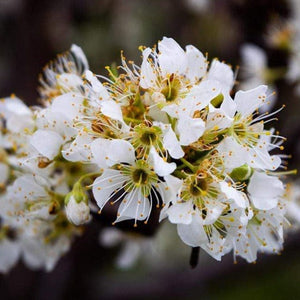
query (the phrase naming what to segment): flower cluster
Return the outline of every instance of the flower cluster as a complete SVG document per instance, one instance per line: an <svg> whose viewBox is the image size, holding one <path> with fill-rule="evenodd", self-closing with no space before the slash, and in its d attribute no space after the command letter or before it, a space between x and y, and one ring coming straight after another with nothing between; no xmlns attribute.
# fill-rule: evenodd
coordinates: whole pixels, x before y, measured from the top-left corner
<svg viewBox="0 0 300 300"><path fill-rule="evenodd" d="M235 76L230 66L215 59L209 64L206 57L196 48L190 45L183 49L172 39L164 37L154 49L141 47L143 63L139 66L121 56L122 64L117 68L108 68L109 78L93 74L81 49L75 46L47 66L40 78L40 91L42 107L27 108L15 95L0 102L1 122L1 212L0 251L13 255L11 248L18 249L11 263L21 255L29 266L44 267L51 269L59 256L67 250L74 236L80 233L81 225L89 222L91 218L91 209L98 205L98 215L109 206L115 206L116 215L113 224L130 219L135 228L141 223L147 224L154 212L160 214L160 221L165 219L177 226L178 234L184 243L192 247L200 247L218 260L232 249L234 257L241 256L249 262L255 261L258 251L278 253L282 249L284 225L288 223L285 217L287 203L285 186L280 177L287 174L284 157L280 152L285 139L272 129L266 129L265 124L272 120L272 114L259 114L259 108L268 102L269 93L265 85L232 94ZM15 232L15 238L11 238L11 231Z"/></svg>

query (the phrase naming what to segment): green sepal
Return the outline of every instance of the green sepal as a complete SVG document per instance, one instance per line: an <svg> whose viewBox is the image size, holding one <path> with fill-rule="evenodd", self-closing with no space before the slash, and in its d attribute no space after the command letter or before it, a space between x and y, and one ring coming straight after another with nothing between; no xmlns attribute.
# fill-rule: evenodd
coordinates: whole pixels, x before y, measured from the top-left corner
<svg viewBox="0 0 300 300"><path fill-rule="evenodd" d="M245 164L232 170L231 174L230 172L230 177L235 181L243 181L248 180L251 176L253 172L252 168L249 165Z"/></svg>
<svg viewBox="0 0 300 300"><path fill-rule="evenodd" d="M211 100L211 104L215 107L217 108L220 107L220 106L222 103L224 99L223 93L222 95L220 92L220 94L216 96L216 97Z"/></svg>
<svg viewBox="0 0 300 300"><path fill-rule="evenodd" d="M86 193L84 188L82 186L80 182L78 182L74 184L72 191L67 194L65 198L65 205L67 205L72 197L74 197L75 201L78 203L82 202L88 203L88 197Z"/></svg>

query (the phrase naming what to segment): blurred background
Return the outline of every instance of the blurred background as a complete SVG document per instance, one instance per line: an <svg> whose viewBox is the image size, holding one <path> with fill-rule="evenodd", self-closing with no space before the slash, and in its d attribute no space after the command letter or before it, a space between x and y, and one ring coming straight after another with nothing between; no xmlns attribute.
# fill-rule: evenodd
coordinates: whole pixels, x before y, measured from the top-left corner
<svg viewBox="0 0 300 300"><path fill-rule="evenodd" d="M124 50L125 56L139 64L141 59L138 47L142 45L151 46L164 36L173 37L182 46L192 44L208 55L209 60L215 57L230 63L237 72L236 90L240 88L246 68L252 65L251 61L243 62L241 48L249 43L261 48L266 58L266 70L280 70L279 75L262 81L270 83L276 92L275 109L286 103L286 107L279 115L279 120L275 125L282 135L288 137L285 147L287 153L292 154L289 168L299 168L300 162L300 98L297 89L298 79L289 80L286 74L295 51L290 44L284 44L292 32L288 24L295 24L294 1L282 0L89 0L0 0L0 96L4 97L14 93L27 103L33 105L37 103L38 75L45 64L59 53L66 51L74 43L82 47L89 61L91 70L98 74L107 75L104 66L120 62L120 49ZM76 240L71 251L62 258L53 272L30 271L21 263L6 275L0 275L0 299L157 299L161 297L168 299L300 299L300 232L290 233L286 240L286 247L281 256L260 255L256 264L248 264L240 260L235 265L230 254L219 263L201 251L198 267L192 270L189 265L190 251L176 236L176 229L165 224L157 233L141 232L145 237L139 245L139 256L130 269L119 268L116 263L124 245L109 248L102 237L102 246L99 245L99 231L104 230L105 224L94 221L82 236ZM170 237L169 246L162 242L166 236ZM156 244L148 241L156 233Z"/></svg>

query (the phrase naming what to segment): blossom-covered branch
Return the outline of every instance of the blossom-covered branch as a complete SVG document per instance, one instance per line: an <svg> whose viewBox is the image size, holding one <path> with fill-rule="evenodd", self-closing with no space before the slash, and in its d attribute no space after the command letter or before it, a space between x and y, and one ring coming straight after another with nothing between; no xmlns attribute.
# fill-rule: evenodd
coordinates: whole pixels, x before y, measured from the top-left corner
<svg viewBox="0 0 300 300"><path fill-rule="evenodd" d="M72 241L92 219L90 210L95 211L95 205L99 214L108 206L113 205L117 211L113 225L130 219L135 228L142 222L147 224L154 210L160 214L160 221L166 220L176 225L178 234L182 241L189 246L202 248L218 261L228 252L233 251L234 261L238 255L250 262L256 261L258 251L279 253L282 249L284 228L288 224L286 214L291 204L283 177L295 171L286 171L286 156L281 153L285 139L273 129L265 129L265 123L272 121L273 114L259 112L272 94L264 84L251 89L232 93L235 77L230 66L216 59L209 63L206 57L196 48L190 45L183 49L173 39L164 37L155 48L140 47L142 54L141 66L126 61L122 52L119 68L108 68L108 77L93 74L90 70L85 55L78 46L72 46L70 51L59 56L45 68L41 76L39 89L42 105L30 108L13 95L1 101L1 213L0 250L8 259L0 263L0 270L7 271L21 255L28 267L52 269L59 257L68 250Z"/></svg>

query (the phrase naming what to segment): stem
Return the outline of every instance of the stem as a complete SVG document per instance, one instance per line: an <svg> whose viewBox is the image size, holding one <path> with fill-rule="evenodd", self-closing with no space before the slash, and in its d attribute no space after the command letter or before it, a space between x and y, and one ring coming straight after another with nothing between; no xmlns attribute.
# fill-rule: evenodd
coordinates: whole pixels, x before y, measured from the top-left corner
<svg viewBox="0 0 300 300"><path fill-rule="evenodd" d="M193 172L196 172L197 168L198 167L196 167L187 161L187 160L183 158L179 159L181 160L181 162Z"/></svg>
<svg viewBox="0 0 300 300"><path fill-rule="evenodd" d="M49 195L54 199L60 203L58 204L63 204L65 199L66 195L58 193L52 192L54 191L49 191Z"/></svg>
<svg viewBox="0 0 300 300"><path fill-rule="evenodd" d="M140 120L127 117L123 117L124 120L129 123L135 123L140 124L144 122L144 120Z"/></svg>
<svg viewBox="0 0 300 300"><path fill-rule="evenodd" d="M178 178L185 179L187 176L185 173L178 170L176 170L172 173Z"/></svg>
<svg viewBox="0 0 300 300"><path fill-rule="evenodd" d="M281 176L290 175L296 175L297 173L297 169L292 169L294 170L284 171L266 171L266 174Z"/></svg>
<svg viewBox="0 0 300 300"><path fill-rule="evenodd" d="M94 172L86 174L82 176L81 176L77 182L81 184L83 180L86 180L84 179L89 178L94 176L98 176L102 175L102 172Z"/></svg>
<svg viewBox="0 0 300 300"><path fill-rule="evenodd" d="M172 128L174 132L175 130L176 121L175 118L172 118L168 115L167 115L169 123L171 124L171 128Z"/></svg>
<svg viewBox="0 0 300 300"><path fill-rule="evenodd" d="M200 247L192 247L192 249L190 259L190 265L193 270L198 264L200 249Z"/></svg>

